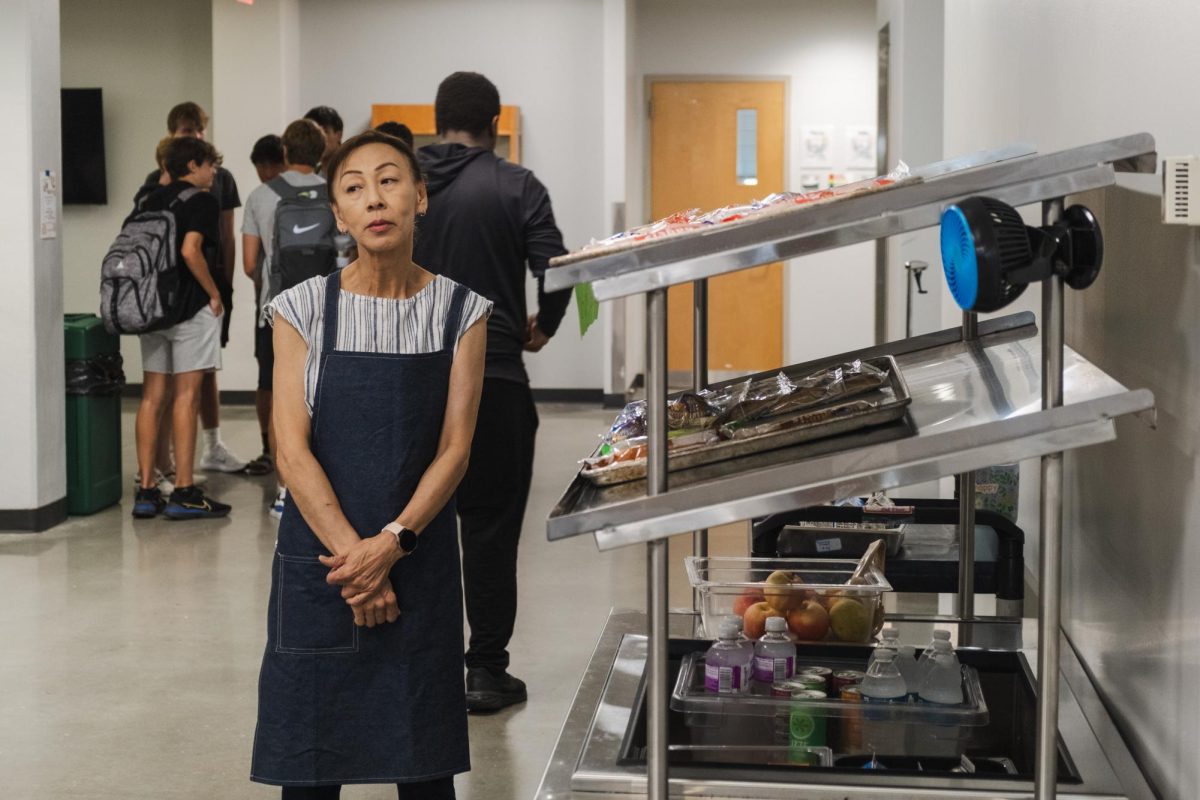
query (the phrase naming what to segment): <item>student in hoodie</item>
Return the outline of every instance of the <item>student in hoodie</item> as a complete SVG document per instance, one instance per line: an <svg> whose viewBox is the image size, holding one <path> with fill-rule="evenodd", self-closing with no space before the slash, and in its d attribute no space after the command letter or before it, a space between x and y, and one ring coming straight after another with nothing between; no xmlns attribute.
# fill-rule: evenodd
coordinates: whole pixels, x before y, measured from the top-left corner
<svg viewBox="0 0 1200 800"><path fill-rule="evenodd" d="M458 489L466 610L470 629L466 683L468 710L490 712L527 699L526 684L508 673L510 641L516 617L518 543L531 482L537 415L523 361L523 352L540 352L557 330L570 300L570 292L545 293L542 281L550 259L566 252L547 191L532 172L495 155L500 104L498 89L482 74L456 71L439 85L435 102L435 123L441 142L419 149L430 198L427 215L421 220L413 258L433 272L455 280L495 303L489 324L482 400L467 473ZM526 269L538 280L538 310L529 315L526 306Z"/></svg>

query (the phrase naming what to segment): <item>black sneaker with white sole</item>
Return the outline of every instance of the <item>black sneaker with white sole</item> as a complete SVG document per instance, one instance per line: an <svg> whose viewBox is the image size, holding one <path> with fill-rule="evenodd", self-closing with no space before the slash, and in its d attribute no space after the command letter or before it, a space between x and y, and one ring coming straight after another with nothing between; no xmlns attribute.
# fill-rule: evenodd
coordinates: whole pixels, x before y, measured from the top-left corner
<svg viewBox="0 0 1200 800"><path fill-rule="evenodd" d="M206 496L200 488L194 485L186 487L176 487L171 494L163 513L168 519L177 520L215 518L227 516L231 509L230 505L221 503Z"/></svg>

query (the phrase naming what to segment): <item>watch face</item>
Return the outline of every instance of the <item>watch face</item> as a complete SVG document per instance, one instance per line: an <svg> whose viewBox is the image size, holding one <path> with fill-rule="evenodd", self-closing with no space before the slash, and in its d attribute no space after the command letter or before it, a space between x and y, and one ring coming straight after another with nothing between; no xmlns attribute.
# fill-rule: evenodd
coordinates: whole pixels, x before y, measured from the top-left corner
<svg viewBox="0 0 1200 800"><path fill-rule="evenodd" d="M417 548L417 535L412 531L408 529L404 529L400 532L398 540L400 547L405 553L410 553Z"/></svg>

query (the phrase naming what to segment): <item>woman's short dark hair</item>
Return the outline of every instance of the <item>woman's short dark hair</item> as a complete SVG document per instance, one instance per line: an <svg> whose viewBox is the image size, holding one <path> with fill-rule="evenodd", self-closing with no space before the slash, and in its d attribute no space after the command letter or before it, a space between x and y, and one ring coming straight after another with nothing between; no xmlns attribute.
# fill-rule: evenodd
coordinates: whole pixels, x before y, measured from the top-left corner
<svg viewBox="0 0 1200 800"><path fill-rule="evenodd" d="M421 183L424 179L418 159L412 149L403 140L377 130L368 130L345 141L333 154L325 168L331 200L336 201L336 183L338 175L349 155L356 150L371 144L384 144L397 150L408 161L415 183Z"/></svg>
<svg viewBox="0 0 1200 800"><path fill-rule="evenodd" d="M489 132L492 120L500 114L500 99L497 87L482 74L474 72L455 72L443 80L438 88L435 100L435 122L437 133L441 135L450 130L462 131L479 137Z"/></svg>
<svg viewBox="0 0 1200 800"><path fill-rule="evenodd" d="M282 137L282 143L287 163L303 165L316 168L325 150L325 138L318 124L312 120L305 118L291 122L285 130Z"/></svg>
<svg viewBox="0 0 1200 800"><path fill-rule="evenodd" d="M276 164L280 165L284 163L284 155L281 137L274 134L269 134L261 137L254 144L250 156L252 164L257 165Z"/></svg>
<svg viewBox="0 0 1200 800"><path fill-rule="evenodd" d="M309 119L317 123L322 129L331 130L340 134L343 132L343 123L342 119L337 111L331 107L327 106L316 106L309 110L303 117Z"/></svg>
<svg viewBox="0 0 1200 800"><path fill-rule="evenodd" d="M190 173L189 163L194 162L197 166L210 162L218 166L222 163L222 157L213 145L207 141L191 137L179 137L171 140L166 148L163 165L172 179L177 180L186 176Z"/></svg>

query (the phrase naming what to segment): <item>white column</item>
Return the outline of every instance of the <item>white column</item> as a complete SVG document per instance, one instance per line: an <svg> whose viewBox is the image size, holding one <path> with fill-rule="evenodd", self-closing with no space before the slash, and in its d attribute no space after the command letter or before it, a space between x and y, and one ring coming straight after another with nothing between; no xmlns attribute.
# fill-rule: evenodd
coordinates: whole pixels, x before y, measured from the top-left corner
<svg viewBox="0 0 1200 800"><path fill-rule="evenodd" d="M265 134L281 135L287 124L305 113L299 106L299 13L296 0L256 0L252 6L227 0L212 0L212 120L209 136L226 158L224 166L235 175L242 202L260 182L248 156L255 141ZM227 351L220 380L222 390L252 390L256 386L257 368L251 354L254 306L252 285L241 269L241 208L235 212L235 233L237 256L234 281L235 295L230 347Z"/></svg>
<svg viewBox="0 0 1200 800"><path fill-rule="evenodd" d="M61 230L60 87L59 0L11 0L5 5L4 24L0 26L0 108L4 108L5 122L0 127L0 152L4 152L9 179L0 182L0 240L5 248L4 287L0 295L0 409L0 530L43 530L66 518L65 410ZM47 210L56 227L42 231L42 175L50 170L56 186Z"/></svg>

